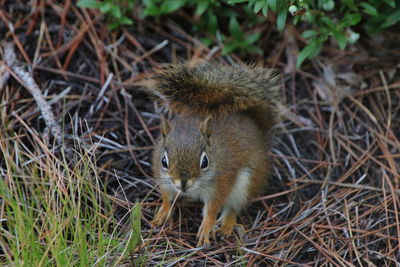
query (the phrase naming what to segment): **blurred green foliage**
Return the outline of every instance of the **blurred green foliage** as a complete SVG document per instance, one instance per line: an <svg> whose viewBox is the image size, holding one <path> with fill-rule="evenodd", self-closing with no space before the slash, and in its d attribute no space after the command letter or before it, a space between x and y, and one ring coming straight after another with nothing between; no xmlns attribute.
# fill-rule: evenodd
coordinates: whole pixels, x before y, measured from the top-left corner
<svg viewBox="0 0 400 267"><path fill-rule="evenodd" d="M102 1L92 0L80 0L76 3L79 7L94 8L98 8L101 12L107 16L108 21L108 25L110 30L114 30L124 25L133 25L133 20L129 18L130 13L132 13L134 6L134 1L130 0L106 0Z"/></svg>
<svg viewBox="0 0 400 267"><path fill-rule="evenodd" d="M275 16L277 30L282 32L288 19L295 25L302 24L302 37L307 41L307 45L298 53L297 64L298 68L306 59L310 59L319 54L325 41L332 37L336 41L340 49L345 49L348 45L356 42L360 36L361 25L366 33L371 34L377 33L386 28L400 22L400 0L340 0L336 1L332 0L139 0L137 4L142 4L143 16L149 16L158 17L176 12L183 8L192 13L196 22L193 26L193 30L203 36L202 42L206 45L218 43L223 45L222 54L226 55L232 52L237 52L241 54L262 54L263 50L256 44L261 37L260 26L272 12ZM78 5L82 6L99 8L103 13L112 18L113 24L109 27L114 28L126 24L132 24L131 20L127 17L133 9L134 0L79 0ZM120 6L129 7L122 10Z"/></svg>

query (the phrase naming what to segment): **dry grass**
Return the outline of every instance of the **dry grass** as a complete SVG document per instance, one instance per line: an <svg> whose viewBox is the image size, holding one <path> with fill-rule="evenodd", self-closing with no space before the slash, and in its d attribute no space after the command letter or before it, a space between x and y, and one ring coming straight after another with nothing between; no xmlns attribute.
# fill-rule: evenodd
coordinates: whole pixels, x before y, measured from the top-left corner
<svg viewBox="0 0 400 267"><path fill-rule="evenodd" d="M109 193L120 207L116 213L117 217L138 200L142 205L142 245L132 251L132 260L145 257L146 265L158 265L197 266L201 265L336 266L398 266L400 257L400 80L398 63L400 59L399 50L387 49L389 45L365 40L351 51L345 52L329 47L324 50L322 56L305 66L303 70L294 70L291 58L302 41L293 28L290 38L278 35L267 24L263 34L270 37L261 41L267 48L265 65L285 69L287 108L284 121L279 127L271 155L274 161L273 176L266 194L252 203L241 215L239 220L246 225L247 232L241 241L236 238L220 239L209 249L195 248L195 234L201 220L201 207L197 204L179 204L174 220L161 229L153 229L149 223L159 203L159 195L152 180L149 167L151 149L158 132L158 110L139 89L136 84L150 73L152 68L181 58L188 59L201 57L232 62L241 59L229 57L221 59L217 48L210 50L178 26L166 21L161 28L150 21L135 20L135 26L111 34L96 11L79 9L71 2L37 1L34 9L20 1L0 1L0 39L11 41L15 46L18 59L26 64L44 93L65 133L65 140L71 147L75 143L97 143L97 166L101 171L103 181L107 182ZM45 124L34 99L17 80L10 78L4 87L0 89L1 127L14 135L32 137L34 131L45 140ZM1 174L4 178L5 161L0 157ZM21 137L22 146L31 144ZM264 62L261 57L253 61ZM51 139L46 144L51 148Z"/></svg>

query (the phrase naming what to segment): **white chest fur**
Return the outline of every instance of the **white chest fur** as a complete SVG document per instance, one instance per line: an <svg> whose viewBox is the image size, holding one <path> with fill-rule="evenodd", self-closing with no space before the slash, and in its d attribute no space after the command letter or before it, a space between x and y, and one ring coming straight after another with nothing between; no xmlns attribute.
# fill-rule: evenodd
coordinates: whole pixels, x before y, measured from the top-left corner
<svg viewBox="0 0 400 267"><path fill-rule="evenodd" d="M252 172L250 168L246 167L239 171L237 177L236 182L224 204L223 210L221 216L221 217L225 216L227 212L233 212L237 213L244 207L247 202L249 195L248 197L249 188Z"/></svg>
<svg viewBox="0 0 400 267"><path fill-rule="evenodd" d="M246 166L238 172L236 181L224 204L222 212L220 218L224 217L230 212L239 213L241 209L245 206L249 197L248 193L252 174L252 170ZM181 196L196 200L201 200L206 206L212 199L215 193L210 183L214 177L214 172L212 172L208 175L203 177L196 182L188 192L184 193L181 192ZM161 186L165 189L171 193L171 201L178 191L172 182L171 177L165 174L161 175L162 181Z"/></svg>

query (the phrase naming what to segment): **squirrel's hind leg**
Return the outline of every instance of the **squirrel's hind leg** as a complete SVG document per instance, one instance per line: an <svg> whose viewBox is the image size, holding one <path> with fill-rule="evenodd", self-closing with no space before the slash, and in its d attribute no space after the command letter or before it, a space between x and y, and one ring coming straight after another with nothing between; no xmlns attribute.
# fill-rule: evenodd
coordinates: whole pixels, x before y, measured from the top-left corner
<svg viewBox="0 0 400 267"><path fill-rule="evenodd" d="M160 226L166 222L171 216L173 212L173 208L171 204L171 201L173 197L170 195L172 194L167 191L162 189L159 191L161 191L162 203L160 209L159 209L151 223L156 226Z"/></svg>

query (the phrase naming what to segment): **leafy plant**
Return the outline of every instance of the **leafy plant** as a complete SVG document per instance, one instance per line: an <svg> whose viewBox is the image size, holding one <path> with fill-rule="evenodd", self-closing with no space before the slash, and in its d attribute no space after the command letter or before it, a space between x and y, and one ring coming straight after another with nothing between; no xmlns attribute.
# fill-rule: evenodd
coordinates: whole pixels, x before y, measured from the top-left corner
<svg viewBox="0 0 400 267"><path fill-rule="evenodd" d="M134 4L134 0L106 0L102 1L92 0L79 0L77 4L79 7L94 8L98 8L102 13L106 15L109 21L108 25L111 31L119 27L125 25L132 25L133 21L127 15L133 11Z"/></svg>
<svg viewBox="0 0 400 267"><path fill-rule="evenodd" d="M262 50L257 46L256 47L255 43L260 37L260 33L255 33L245 34L242 29L237 20L236 17L233 16L230 18L229 29L231 36L230 38L226 40L222 53L224 55L228 54L231 52L236 50L242 53L252 53L263 54Z"/></svg>
<svg viewBox="0 0 400 267"><path fill-rule="evenodd" d="M359 38L360 34L354 31L352 27L360 24L363 17L368 18L364 20L364 27L368 33L372 34L378 32L387 27L394 25L400 21L400 3L393 0L371 0L367 1L345 0L338 1L330 0L291 0L287 1L271 0L227 0L228 3L235 4L248 2L248 5L252 7L255 13L262 13L265 18L270 10L277 14L276 22L278 31L283 31L288 12L293 15L293 23L298 24L301 22L307 22L312 28L304 31L302 35L307 41L307 44L298 55L297 62L298 68L306 59L310 59L319 54L325 41L331 38L335 39L340 49L345 49L347 45L356 42Z"/></svg>
<svg viewBox="0 0 400 267"><path fill-rule="evenodd" d="M262 50L256 44L262 35L254 28L262 23L273 12L276 16L276 27L278 31L283 32L287 20L291 20L294 25L302 24L302 28L306 27L301 36L307 41L307 45L298 53L297 64L298 68L305 60L310 59L319 54L325 42L330 38L336 40L339 48L344 49L350 44L354 43L360 38L360 33L353 28L361 24L367 33L373 34L400 22L400 2L395 0L369 0L365 1L353 0L342 0L338 1L330 0L140 0L144 7L143 15L158 17L176 12L184 7L193 12L195 22L193 26L193 30L202 34L204 45L210 45L214 43L219 43L223 44L222 54L228 54L234 52L238 52L242 54L262 54ZM114 24L109 25L111 29L120 25L133 23L125 16L128 9L133 7L133 0L105 0L101 2L94 0L81 0L77 3L82 6L99 8L104 13L114 18ZM124 12L117 7L119 2L123 2L130 7Z"/></svg>
<svg viewBox="0 0 400 267"><path fill-rule="evenodd" d="M357 12L346 12L340 20L327 16L325 12L321 11L316 11L313 9L307 9L303 15L303 20L307 22L311 25L318 25L312 30L307 30L303 32L302 37L308 41L308 45L299 53L297 61L297 66L300 66L305 59L309 59L319 54L323 44L328 38L333 37L337 42L340 49L345 49L348 43L353 43L358 40L359 34L352 31L350 27L358 24L361 19L361 14ZM326 7L327 11L333 9L334 3L323 0L320 4L322 8Z"/></svg>
<svg viewBox="0 0 400 267"><path fill-rule="evenodd" d="M260 37L260 33L254 33L246 34L250 29L239 24L238 19L240 15L234 10L232 6L225 3L227 1L209 0L169 0L165 1L159 0L143 0L144 8L144 16L160 16L174 12L180 8L189 7L193 9L196 22L193 26L194 31L206 33L202 40L205 45L210 45L216 42L221 42L224 46L222 53L227 54L236 51L244 54L248 53L253 54L262 54L262 50L254 44ZM260 18L253 12L249 12L250 9L245 8L246 16L247 20L250 20L250 24ZM228 31L223 31L221 21L229 21L229 25L226 25Z"/></svg>
<svg viewBox="0 0 400 267"><path fill-rule="evenodd" d="M144 3L145 8L143 12L144 16L160 16L162 15L171 13L181 8L189 2L190 1L184 0L143 0L143 5Z"/></svg>
<svg viewBox="0 0 400 267"><path fill-rule="evenodd" d="M371 0L366 3L364 2L359 4L364 8L363 12L369 14L370 16L366 22L364 27L368 33L372 34L377 33L386 28L394 25L400 22L400 2L393 0L386 0L382 1L378 0Z"/></svg>
<svg viewBox="0 0 400 267"><path fill-rule="evenodd" d="M277 13L277 18L276 22L277 24L277 28L281 33L283 30L286 22L288 10L288 3L291 1L269 0L224 0L228 3L232 5L235 4L248 2L248 6L251 7L254 13L257 14L261 12L264 17L268 17L267 16L270 10L276 13Z"/></svg>

